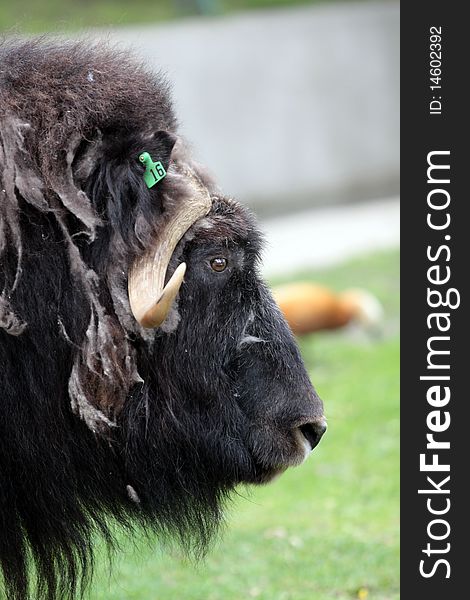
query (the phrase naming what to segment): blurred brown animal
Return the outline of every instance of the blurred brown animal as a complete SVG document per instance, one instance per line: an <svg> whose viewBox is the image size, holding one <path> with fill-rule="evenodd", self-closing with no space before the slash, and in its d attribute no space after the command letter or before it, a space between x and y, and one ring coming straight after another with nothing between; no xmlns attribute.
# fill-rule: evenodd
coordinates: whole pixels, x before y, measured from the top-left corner
<svg viewBox="0 0 470 600"><path fill-rule="evenodd" d="M356 322L368 330L376 330L383 318L383 309L380 303L371 293L361 289L350 289L339 293L335 292L323 285L311 282L295 282L272 288L274 297L295 335L302 335L321 330L334 329Z"/></svg>

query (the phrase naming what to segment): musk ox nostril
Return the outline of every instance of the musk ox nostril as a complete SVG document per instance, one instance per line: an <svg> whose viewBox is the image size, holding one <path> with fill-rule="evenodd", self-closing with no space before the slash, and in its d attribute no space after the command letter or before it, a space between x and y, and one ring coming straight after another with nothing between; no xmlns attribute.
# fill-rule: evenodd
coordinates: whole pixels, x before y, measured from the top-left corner
<svg viewBox="0 0 470 600"><path fill-rule="evenodd" d="M299 427L300 431L310 446L312 450L317 446L321 439L327 428L326 422L322 420L322 421L309 422Z"/></svg>

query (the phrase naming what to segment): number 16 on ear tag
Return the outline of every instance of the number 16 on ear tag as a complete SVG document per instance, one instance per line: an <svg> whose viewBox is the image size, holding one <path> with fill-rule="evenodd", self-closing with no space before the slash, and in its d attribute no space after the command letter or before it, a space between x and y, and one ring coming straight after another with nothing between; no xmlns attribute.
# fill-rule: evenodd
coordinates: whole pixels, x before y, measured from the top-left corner
<svg viewBox="0 0 470 600"><path fill-rule="evenodd" d="M162 179L166 176L166 171L161 162L160 161L154 162L148 152L143 152L139 157L139 159L144 165L146 169L144 173L144 180L148 188L152 187Z"/></svg>

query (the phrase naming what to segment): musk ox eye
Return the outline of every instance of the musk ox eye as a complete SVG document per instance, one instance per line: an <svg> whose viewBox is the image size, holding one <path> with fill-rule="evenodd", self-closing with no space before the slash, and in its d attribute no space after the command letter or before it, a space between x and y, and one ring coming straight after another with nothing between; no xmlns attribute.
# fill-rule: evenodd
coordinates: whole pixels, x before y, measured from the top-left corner
<svg viewBox="0 0 470 600"><path fill-rule="evenodd" d="M215 257L217 258L213 258L210 262L210 265L213 270L217 272L221 272L225 270L227 266L227 261L225 258L219 257Z"/></svg>

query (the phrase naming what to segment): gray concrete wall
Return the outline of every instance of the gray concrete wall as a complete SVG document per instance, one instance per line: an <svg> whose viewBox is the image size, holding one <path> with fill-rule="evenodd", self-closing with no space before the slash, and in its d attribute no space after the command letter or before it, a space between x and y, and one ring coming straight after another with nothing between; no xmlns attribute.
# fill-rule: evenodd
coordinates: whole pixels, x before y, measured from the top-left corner
<svg viewBox="0 0 470 600"><path fill-rule="evenodd" d="M195 156L209 167L225 192L255 206L258 211L289 210L296 206L385 195L397 191L398 181L399 116L398 112L399 6L397 2L368 1L301 7L285 10L253 12L221 18L197 19L158 26L118 28L106 33L112 38L132 46L156 69L165 69L174 85L174 96L183 134L192 142Z"/></svg>

